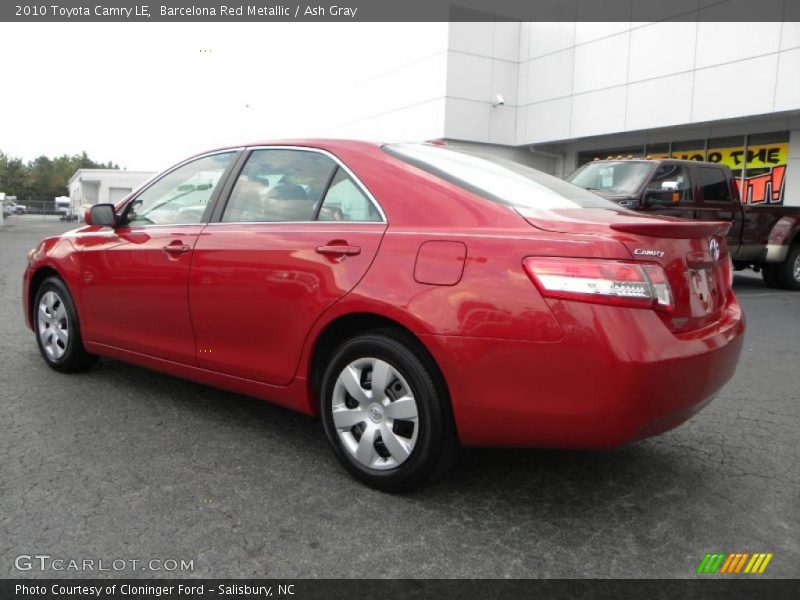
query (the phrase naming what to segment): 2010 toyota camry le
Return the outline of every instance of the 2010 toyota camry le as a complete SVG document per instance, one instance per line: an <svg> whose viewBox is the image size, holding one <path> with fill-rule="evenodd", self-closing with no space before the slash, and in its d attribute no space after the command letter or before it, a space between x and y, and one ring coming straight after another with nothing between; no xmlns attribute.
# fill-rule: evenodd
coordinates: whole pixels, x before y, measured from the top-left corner
<svg viewBox="0 0 800 600"><path fill-rule="evenodd" d="M670 430L704 407L733 374L741 348L745 321L732 289L732 270L724 238L730 223L690 221L631 212L569 183L516 163L439 144L379 144L353 141L295 140L221 149L192 157L149 181L118 205L96 204L87 213L85 227L43 240L30 254L22 291L25 316L47 365L64 373L84 370L102 355L273 402L321 418L334 453L348 471L362 482L386 491L407 490L444 472L462 446L609 448Z"/></svg>

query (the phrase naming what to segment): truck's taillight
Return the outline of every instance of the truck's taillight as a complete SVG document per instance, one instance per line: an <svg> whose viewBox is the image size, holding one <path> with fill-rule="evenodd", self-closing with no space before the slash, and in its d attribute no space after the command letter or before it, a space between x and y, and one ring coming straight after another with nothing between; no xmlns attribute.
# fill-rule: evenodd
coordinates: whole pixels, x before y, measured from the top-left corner
<svg viewBox="0 0 800 600"><path fill-rule="evenodd" d="M622 261L599 259L543 257L528 257L523 260L523 265L526 271L543 295L547 297L641 308L654 308L669 312L673 307L673 296L663 268L656 264L631 263Z"/></svg>

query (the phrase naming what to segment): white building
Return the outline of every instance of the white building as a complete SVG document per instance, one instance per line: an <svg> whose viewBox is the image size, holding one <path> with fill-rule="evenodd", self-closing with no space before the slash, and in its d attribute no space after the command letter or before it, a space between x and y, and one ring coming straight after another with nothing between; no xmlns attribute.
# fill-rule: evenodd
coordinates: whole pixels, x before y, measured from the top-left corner
<svg viewBox="0 0 800 600"><path fill-rule="evenodd" d="M129 171L113 169L78 169L70 179L68 185L70 199L73 207L80 207L85 205L101 203L111 203L115 204L123 199L135 189L154 176L156 172L144 171Z"/></svg>
<svg viewBox="0 0 800 600"><path fill-rule="evenodd" d="M483 144L561 177L598 155L673 156L719 161L731 165L751 202L800 203L800 3L787 0L761 0L764 15L775 14L775 22L578 22L514 23L508 22L431 24L431 34L413 42L426 53L408 64L392 66L354 91L360 116L339 130L358 137L393 139L444 139ZM676 13L697 2L665 3L665 11L675 5ZM714 7L700 10L702 19L713 18Z"/></svg>

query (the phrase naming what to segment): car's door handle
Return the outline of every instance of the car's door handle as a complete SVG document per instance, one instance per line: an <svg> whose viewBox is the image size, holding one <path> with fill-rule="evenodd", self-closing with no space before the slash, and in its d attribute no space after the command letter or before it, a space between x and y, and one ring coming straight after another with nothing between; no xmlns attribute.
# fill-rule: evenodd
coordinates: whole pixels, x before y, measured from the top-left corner
<svg viewBox="0 0 800 600"><path fill-rule="evenodd" d="M192 248L190 246L179 241L175 241L163 247L165 251L171 254L176 254L189 252Z"/></svg>
<svg viewBox="0 0 800 600"><path fill-rule="evenodd" d="M353 256L361 253L361 248L358 246L343 244L329 244L316 247L316 252L323 255L340 256Z"/></svg>

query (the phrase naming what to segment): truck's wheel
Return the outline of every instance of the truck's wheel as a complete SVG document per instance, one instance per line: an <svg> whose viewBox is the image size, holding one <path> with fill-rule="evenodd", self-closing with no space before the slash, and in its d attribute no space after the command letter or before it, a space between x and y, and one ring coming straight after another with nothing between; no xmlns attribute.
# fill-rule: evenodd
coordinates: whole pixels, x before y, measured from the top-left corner
<svg viewBox="0 0 800 600"><path fill-rule="evenodd" d="M779 281L780 287L791 290L800 290L800 242L795 242L790 248L787 256L784 262L776 266L779 271Z"/></svg>

